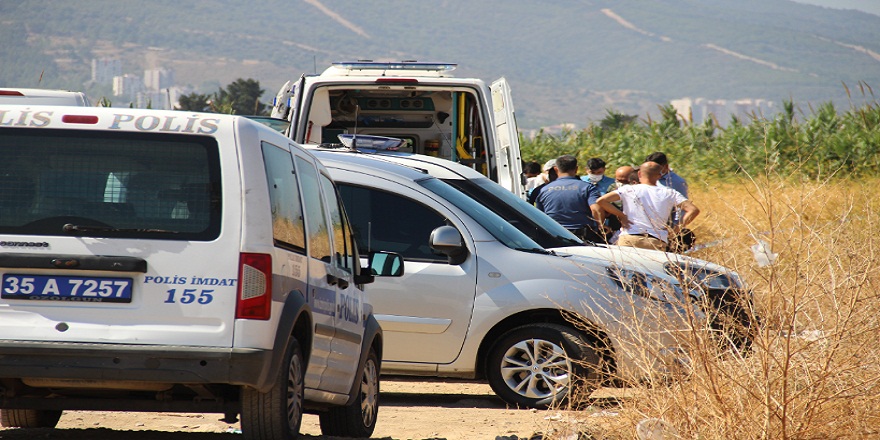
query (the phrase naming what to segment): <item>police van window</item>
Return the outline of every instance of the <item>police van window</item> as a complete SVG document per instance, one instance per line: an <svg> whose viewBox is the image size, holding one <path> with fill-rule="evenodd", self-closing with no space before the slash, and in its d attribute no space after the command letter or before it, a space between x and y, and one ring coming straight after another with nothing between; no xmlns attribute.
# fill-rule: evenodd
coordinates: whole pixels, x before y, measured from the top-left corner
<svg viewBox="0 0 880 440"><path fill-rule="evenodd" d="M351 273L354 267L352 250L348 239L349 233L348 226L344 221L340 204L334 185L326 176L320 174L320 180L328 205L331 224L331 237L334 244L334 250L336 258L334 258L334 264L339 267Z"/></svg>
<svg viewBox="0 0 880 440"><path fill-rule="evenodd" d="M306 218L308 253L310 257L331 263L331 240L325 214L326 210L320 192L320 185L315 167L311 162L299 156L295 156L295 162L301 185L304 208Z"/></svg>
<svg viewBox="0 0 880 440"><path fill-rule="evenodd" d="M219 235L221 220L221 190L218 147L214 138L155 133L133 133L73 130L25 130L6 128L0 135L0 222L0 233L47 235L138 238L205 241L214 239Z"/></svg>
<svg viewBox="0 0 880 440"><path fill-rule="evenodd" d="M278 246L305 253L305 234L302 208L296 176L294 170L292 158L289 152L263 141L262 148L269 192L274 242Z"/></svg>
<svg viewBox="0 0 880 440"><path fill-rule="evenodd" d="M409 261L448 263L447 257L432 250L429 244L430 235L434 228L447 224L444 216L416 201L376 189L338 183L339 192L351 222L359 252L364 255L372 249L380 249L398 253Z"/></svg>

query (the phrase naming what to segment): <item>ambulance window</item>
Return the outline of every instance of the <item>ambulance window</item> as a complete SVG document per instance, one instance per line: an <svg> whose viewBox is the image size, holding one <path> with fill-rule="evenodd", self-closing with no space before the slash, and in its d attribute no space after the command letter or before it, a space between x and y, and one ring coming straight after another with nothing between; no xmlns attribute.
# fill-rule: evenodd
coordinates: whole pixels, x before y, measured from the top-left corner
<svg viewBox="0 0 880 440"><path fill-rule="evenodd" d="M262 148L268 184L274 240L276 245L282 247L305 253L305 237L302 208L299 192L299 188L290 153L275 146L264 142Z"/></svg>
<svg viewBox="0 0 880 440"><path fill-rule="evenodd" d="M325 214L327 212L320 194L320 185L315 167L311 162L295 155L296 168L300 179L306 219L307 235L307 249L310 257L331 263L331 240Z"/></svg>
<svg viewBox="0 0 880 440"><path fill-rule="evenodd" d="M339 267L351 273L354 267L352 250L350 240L349 242L350 233L348 224L344 220L343 211L335 188L330 179L323 175L320 175L320 180L329 208L329 212L332 229L332 238L334 245L334 254L335 252L334 264Z"/></svg>

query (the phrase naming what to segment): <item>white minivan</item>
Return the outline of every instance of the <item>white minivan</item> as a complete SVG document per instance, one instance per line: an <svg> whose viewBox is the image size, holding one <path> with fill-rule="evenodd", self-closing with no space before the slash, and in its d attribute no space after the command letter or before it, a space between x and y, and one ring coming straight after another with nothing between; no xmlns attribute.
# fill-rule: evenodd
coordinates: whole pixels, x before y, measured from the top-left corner
<svg viewBox="0 0 880 440"><path fill-rule="evenodd" d="M333 175L350 218L360 250L379 248L397 252L406 260L406 274L394 284L378 279L367 294L385 334L383 374L486 379L498 395L512 405L523 407L546 407L559 402L580 382L587 391L611 377L632 381L669 372L687 361L687 335L709 330L709 317L692 298L704 295L699 286L680 282L678 272L636 255L582 255L548 249L472 197L430 174L429 167L405 166L383 156L343 150L312 149ZM481 175L481 179L514 199L519 199ZM570 245L582 244L573 235Z"/></svg>
<svg viewBox="0 0 880 440"><path fill-rule="evenodd" d="M319 413L324 434L367 438L375 427L383 336L363 289L376 276L402 273L401 257L387 253L371 254L371 268L362 269L347 215L327 170L308 152L265 125L238 116L136 109L0 105L0 361L0 421L2 425L29 428L55 426L63 410L218 412L233 422L239 414L245 439L287 439L297 437L303 412Z"/></svg>
<svg viewBox="0 0 880 440"><path fill-rule="evenodd" d="M355 61L335 63L319 75L304 75L297 80L288 81L279 91L273 103L272 117L290 121L288 134L293 140L302 144L336 143L338 134L377 135L399 138L406 141L405 151L430 155L465 164L525 199L519 142L510 88L505 78L500 78L488 85L482 79L453 76L456 64L407 61L391 62Z"/></svg>

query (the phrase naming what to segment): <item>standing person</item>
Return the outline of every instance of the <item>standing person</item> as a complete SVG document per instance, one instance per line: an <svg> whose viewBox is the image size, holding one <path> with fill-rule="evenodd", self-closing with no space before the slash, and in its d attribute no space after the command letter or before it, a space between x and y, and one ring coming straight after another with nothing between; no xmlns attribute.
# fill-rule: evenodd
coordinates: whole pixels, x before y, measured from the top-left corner
<svg viewBox="0 0 880 440"><path fill-rule="evenodd" d="M523 173L526 178L532 178L538 176L542 171L541 166L538 162L534 161L530 161L523 164Z"/></svg>
<svg viewBox="0 0 880 440"><path fill-rule="evenodd" d="M545 182L542 177L542 172L544 172L541 165L537 162L532 161L527 163L524 167L524 173L526 177L526 194L530 194L533 189Z"/></svg>
<svg viewBox="0 0 880 440"><path fill-rule="evenodd" d="M631 166L626 165L617 168L615 172L614 182L605 193L611 192L624 185L632 183L630 180L630 175L636 170Z"/></svg>
<svg viewBox="0 0 880 440"><path fill-rule="evenodd" d="M638 183L637 176L635 182L630 181L630 177L636 170L631 166L626 165L617 168L616 170L613 184L609 185L606 191L600 194L604 195L616 190L625 185L628 185L632 183ZM606 232L611 233L617 232L621 227L619 219L615 216L607 216L604 223L608 229ZM613 203L618 209L622 209L622 203L619 201ZM616 241L616 239L609 239L608 242L612 243Z"/></svg>
<svg viewBox="0 0 880 440"><path fill-rule="evenodd" d="M654 162L647 162L640 166L638 173L640 183L636 185L627 185L600 197L597 201L598 208L596 211L601 219L606 212L618 217L622 226L617 244L621 246L629 246L646 249L667 250L670 233L677 234L700 214L700 209L680 193L670 188L658 185L658 181L662 175L662 166ZM680 208L684 213L681 220L677 225L669 226L670 215L674 208ZM619 209L612 204L618 200L622 201L623 209Z"/></svg>
<svg viewBox="0 0 880 440"><path fill-rule="evenodd" d="M654 152L647 156L645 162L653 162L659 164L662 169L662 174L658 182L662 186L671 188L679 192L686 198L688 197L688 186L685 179L671 170L666 154L662 152Z"/></svg>
<svg viewBox="0 0 880 440"><path fill-rule="evenodd" d="M610 186L616 181L610 177L605 176L606 165L605 161L599 158L590 158L587 162L588 174L580 178L596 185L600 194L605 194Z"/></svg>
<svg viewBox="0 0 880 440"><path fill-rule="evenodd" d="M527 188L533 179L534 186L531 190L527 190L527 200L529 203L534 205L538 194L541 188L553 181L558 177L554 167L557 159L551 159L543 165L541 174L533 178L527 184Z"/></svg>
<svg viewBox="0 0 880 440"><path fill-rule="evenodd" d="M600 232L597 222L592 216L591 207L600 196L597 187L591 183L580 179L577 174L578 168L577 159L571 155L563 155L556 159L555 169L558 175L557 179L541 188L537 195L535 205L539 209L555 220L561 225L584 240L592 242L604 242L604 237Z"/></svg>
<svg viewBox="0 0 880 440"><path fill-rule="evenodd" d="M647 156L646 161L658 163L662 169L662 174L658 183L659 185L674 189L680 193L686 198L688 198L688 185L685 179L671 170L667 156L664 152L654 152ZM691 248L696 240L695 234L690 229L680 228L682 233L676 235L673 240L670 240L670 250L678 253ZM670 218L670 225L676 225L680 223L682 219L683 213L680 209L674 209Z"/></svg>

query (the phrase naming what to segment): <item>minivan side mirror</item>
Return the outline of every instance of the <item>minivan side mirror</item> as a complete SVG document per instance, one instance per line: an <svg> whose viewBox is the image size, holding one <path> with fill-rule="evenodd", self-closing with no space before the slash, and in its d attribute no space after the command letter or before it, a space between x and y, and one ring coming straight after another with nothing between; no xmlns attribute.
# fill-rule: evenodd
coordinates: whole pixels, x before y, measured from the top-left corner
<svg viewBox="0 0 880 440"><path fill-rule="evenodd" d="M404 273L404 263L403 259L399 254L385 251L375 251L369 253L368 262L368 266L361 268L361 273L355 277L355 284L367 284L372 283L377 276L382 277L401 277Z"/></svg>
<svg viewBox="0 0 880 440"><path fill-rule="evenodd" d="M463 243L463 238L457 229L451 226L445 225L437 228L432 231L430 237L430 247L434 250L448 256L449 264L456 265L463 263L468 255L466 246Z"/></svg>

